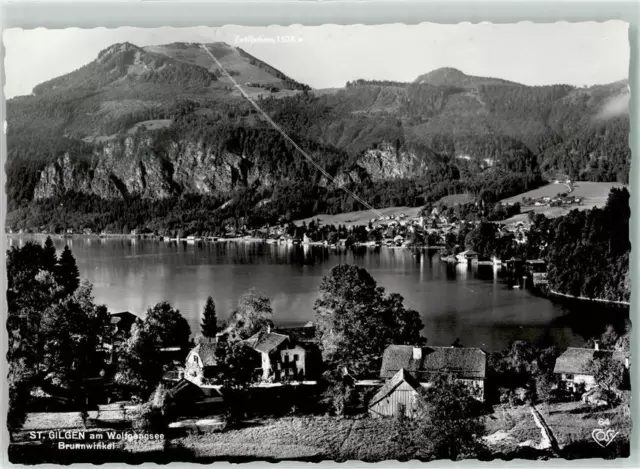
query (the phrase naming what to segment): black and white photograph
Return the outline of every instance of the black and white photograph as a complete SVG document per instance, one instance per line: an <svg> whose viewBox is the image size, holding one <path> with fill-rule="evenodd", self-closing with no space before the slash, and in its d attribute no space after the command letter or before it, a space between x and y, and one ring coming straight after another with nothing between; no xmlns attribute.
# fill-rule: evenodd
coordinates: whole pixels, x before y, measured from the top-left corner
<svg viewBox="0 0 640 469"><path fill-rule="evenodd" d="M9 462L17 464L333 461L540 460L629 458L631 437L630 203L629 24L615 20L598 22L324 25L119 28L6 29L3 33L6 112L5 223L7 371Z"/></svg>

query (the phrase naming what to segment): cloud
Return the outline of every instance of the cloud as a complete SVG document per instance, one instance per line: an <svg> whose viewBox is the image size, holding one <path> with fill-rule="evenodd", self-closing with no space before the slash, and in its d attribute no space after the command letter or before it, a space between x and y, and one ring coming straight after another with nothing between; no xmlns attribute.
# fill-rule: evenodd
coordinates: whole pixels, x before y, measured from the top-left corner
<svg viewBox="0 0 640 469"><path fill-rule="evenodd" d="M596 119L601 120L605 120L629 114L629 110L630 94L628 88L619 95L612 97L607 101L605 103L600 111L596 116Z"/></svg>

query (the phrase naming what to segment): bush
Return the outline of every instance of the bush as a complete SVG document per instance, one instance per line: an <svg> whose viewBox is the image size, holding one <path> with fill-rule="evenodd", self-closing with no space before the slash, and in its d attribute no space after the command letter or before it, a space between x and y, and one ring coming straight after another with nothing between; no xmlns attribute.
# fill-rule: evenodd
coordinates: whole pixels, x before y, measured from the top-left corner
<svg viewBox="0 0 640 469"><path fill-rule="evenodd" d="M246 417L248 405L249 394L247 389L236 389L229 387L225 387L223 393L226 405L227 405L224 417L226 428L232 428L239 425Z"/></svg>
<svg viewBox="0 0 640 469"><path fill-rule="evenodd" d="M84 427L87 428L87 426L89 418L89 413L87 408L84 405L80 411L80 416Z"/></svg>
<svg viewBox="0 0 640 469"><path fill-rule="evenodd" d="M162 408L164 404L167 399L167 390L163 384L159 384L154 392L151 397L149 402L153 408Z"/></svg>
<svg viewBox="0 0 640 469"><path fill-rule="evenodd" d="M557 397L558 381L553 375L547 374L542 374L535 377L535 393L537 402L551 402Z"/></svg>
<svg viewBox="0 0 640 469"><path fill-rule="evenodd" d="M500 398L500 404L508 404L512 406L519 406L532 401L532 394L529 390L519 387L514 389L504 388L499 388Z"/></svg>
<svg viewBox="0 0 640 469"><path fill-rule="evenodd" d="M147 403L142 405L133 420L133 428L139 430L147 431L151 433L155 433L160 434L166 431L168 423L161 409L153 407L150 403Z"/></svg>
<svg viewBox="0 0 640 469"><path fill-rule="evenodd" d="M160 384L156 389L149 402L152 408L157 409L161 412L167 422L174 420L176 416L176 408L175 403L168 392L168 389L164 385Z"/></svg>
<svg viewBox="0 0 640 469"><path fill-rule="evenodd" d="M505 430L509 431L515 427L517 423L516 419L510 414L505 412L504 417L504 422Z"/></svg>

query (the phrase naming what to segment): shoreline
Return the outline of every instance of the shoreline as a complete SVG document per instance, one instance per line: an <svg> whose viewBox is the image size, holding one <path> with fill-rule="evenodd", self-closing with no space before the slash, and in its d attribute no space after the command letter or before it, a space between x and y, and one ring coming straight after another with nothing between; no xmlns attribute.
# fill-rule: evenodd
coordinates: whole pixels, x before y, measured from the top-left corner
<svg viewBox="0 0 640 469"><path fill-rule="evenodd" d="M599 298L591 298L579 296L575 296L562 293L554 290L548 289L548 296L551 298L556 297L560 298L564 298L577 301L593 303L600 304L605 304L626 307L630 307L630 302L619 301L603 299Z"/></svg>
<svg viewBox="0 0 640 469"><path fill-rule="evenodd" d="M42 238L50 237L53 239L130 239L168 243L201 244L234 243L259 243L278 246L303 246L323 247L329 249L343 249L346 245L327 245L322 241L300 242L293 243L271 242L266 238L261 238L250 236L227 238L223 238L215 237L215 239L204 237L194 239L180 238L176 238L166 239L162 236L139 234L134 235L130 234L107 234L103 235L91 234L60 234L38 233L5 233L5 237L17 239L29 237ZM368 241L361 243L354 243L352 247L399 249L432 250L436 251L443 248L440 246L424 246L420 245L408 246L388 246L384 244L376 245L376 242Z"/></svg>

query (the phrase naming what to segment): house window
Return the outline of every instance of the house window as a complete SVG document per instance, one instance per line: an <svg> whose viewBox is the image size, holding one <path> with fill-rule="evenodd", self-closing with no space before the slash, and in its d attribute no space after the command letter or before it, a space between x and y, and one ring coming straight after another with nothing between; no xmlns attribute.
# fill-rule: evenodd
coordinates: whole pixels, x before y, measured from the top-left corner
<svg viewBox="0 0 640 469"><path fill-rule="evenodd" d="M565 374L565 379L569 380L573 380L574 379L574 375L572 374Z"/></svg>
<svg viewBox="0 0 640 469"><path fill-rule="evenodd" d="M295 353L293 361L296 362L299 360L299 356L300 355L296 354Z"/></svg>
<svg viewBox="0 0 640 469"><path fill-rule="evenodd" d="M193 357L193 362L197 364L198 362L198 356L194 354Z"/></svg>
<svg viewBox="0 0 640 469"><path fill-rule="evenodd" d="M289 355L285 355L284 359L285 358L284 362L285 360L285 363L289 363L290 359L290 356Z"/></svg>

